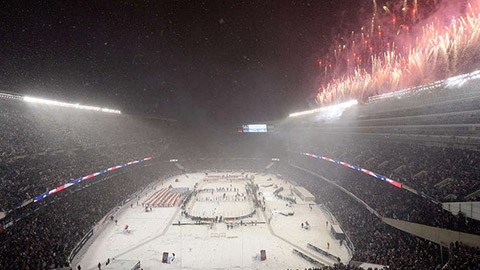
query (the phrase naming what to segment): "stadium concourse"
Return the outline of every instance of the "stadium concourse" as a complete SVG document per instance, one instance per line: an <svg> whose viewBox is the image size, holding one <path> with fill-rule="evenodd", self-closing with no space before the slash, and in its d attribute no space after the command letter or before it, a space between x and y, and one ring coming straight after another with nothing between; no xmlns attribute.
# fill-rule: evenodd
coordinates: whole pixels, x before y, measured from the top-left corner
<svg viewBox="0 0 480 270"><path fill-rule="evenodd" d="M278 122L274 133L254 134L198 130L174 121L27 103L20 99L0 97L1 126L0 201L0 269L74 269L80 263L82 269L91 269L109 260L109 267L139 263L143 269L170 268L273 268L360 269L387 266L391 269L479 269L480 223L474 202L478 202L480 137L478 133L480 102L477 87L468 83L459 88L440 88L433 93L421 92L395 99L355 106L345 110L339 119L323 118L322 113ZM450 202L460 203L470 211L450 212L447 208ZM238 205L238 212L214 207L219 202ZM294 188L301 185L315 197L314 203L303 201L310 196ZM228 180L220 176L244 172L244 177ZM208 175L221 177L206 180L206 170L219 171ZM163 252L170 252L166 259L172 264L162 264ZM266 251L266 260L262 261L261 249ZM346 240L334 239L343 232ZM230 221L238 215L245 219ZM390 185L387 178L400 185ZM314 157L325 157L338 163ZM217 253L207 261L205 256ZM49 194L36 201L41 194Z"/></svg>

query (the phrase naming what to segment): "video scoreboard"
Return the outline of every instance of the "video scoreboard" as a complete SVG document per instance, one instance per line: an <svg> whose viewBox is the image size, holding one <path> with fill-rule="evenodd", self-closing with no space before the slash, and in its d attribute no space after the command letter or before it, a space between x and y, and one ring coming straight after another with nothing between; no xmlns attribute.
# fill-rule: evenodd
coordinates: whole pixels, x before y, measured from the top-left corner
<svg viewBox="0 0 480 270"><path fill-rule="evenodd" d="M271 132L273 131L273 127L272 125L262 124L244 124L241 129L238 129L238 132L241 133L264 133Z"/></svg>

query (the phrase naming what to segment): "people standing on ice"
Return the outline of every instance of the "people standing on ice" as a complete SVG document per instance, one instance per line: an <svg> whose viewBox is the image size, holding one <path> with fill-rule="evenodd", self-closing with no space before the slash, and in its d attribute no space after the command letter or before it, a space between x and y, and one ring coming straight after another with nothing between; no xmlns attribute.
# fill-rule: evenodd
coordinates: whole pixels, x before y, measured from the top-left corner
<svg viewBox="0 0 480 270"><path fill-rule="evenodd" d="M97 265L99 270L101 270L101 262L99 262L98 265Z"/></svg>
<svg viewBox="0 0 480 270"><path fill-rule="evenodd" d="M329 249L330 245L329 241L328 243L327 241L327 249Z"/></svg>
<svg viewBox="0 0 480 270"><path fill-rule="evenodd" d="M305 229L308 230L310 229L310 225L309 225L308 221L305 221Z"/></svg>

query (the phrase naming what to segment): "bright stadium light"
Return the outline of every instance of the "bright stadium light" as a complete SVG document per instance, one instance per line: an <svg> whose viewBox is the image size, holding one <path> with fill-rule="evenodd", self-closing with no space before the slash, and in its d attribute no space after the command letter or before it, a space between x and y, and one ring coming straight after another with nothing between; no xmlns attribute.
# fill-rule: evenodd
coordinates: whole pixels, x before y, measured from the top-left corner
<svg viewBox="0 0 480 270"><path fill-rule="evenodd" d="M0 92L0 98L5 99L10 99L21 100L22 98L22 96L16 94L6 93Z"/></svg>
<svg viewBox="0 0 480 270"><path fill-rule="evenodd" d="M27 102L34 103L49 105L64 107L80 109L86 110L97 111L105 112L110 113L121 114L121 111L106 108L102 108L93 106L89 106L77 104L61 102L57 101L44 99L25 96L24 95L23 100Z"/></svg>
<svg viewBox="0 0 480 270"><path fill-rule="evenodd" d="M358 100L351 100L346 102L333 105L319 108L311 110L293 113L290 114L289 117L296 117L313 114L318 113L339 111L343 111L348 108L357 104L358 104Z"/></svg>

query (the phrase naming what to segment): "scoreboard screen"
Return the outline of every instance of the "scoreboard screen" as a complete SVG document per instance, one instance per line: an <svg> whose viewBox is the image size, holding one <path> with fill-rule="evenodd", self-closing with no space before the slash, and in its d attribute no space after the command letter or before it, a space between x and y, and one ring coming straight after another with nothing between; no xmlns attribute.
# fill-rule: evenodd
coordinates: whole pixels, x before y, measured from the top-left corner
<svg viewBox="0 0 480 270"><path fill-rule="evenodd" d="M266 133L267 131L267 124L246 124L244 125L243 126L243 130L242 128L243 133Z"/></svg>

